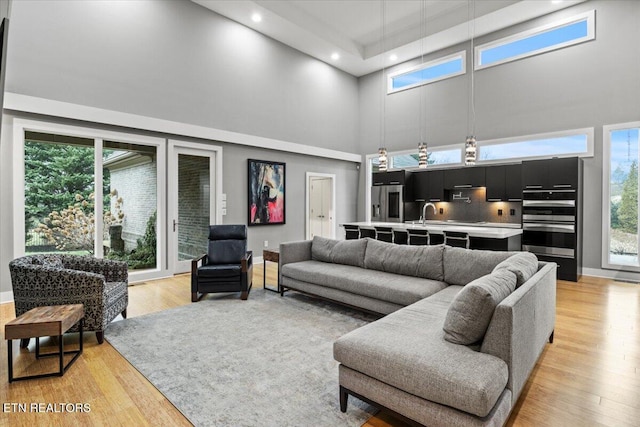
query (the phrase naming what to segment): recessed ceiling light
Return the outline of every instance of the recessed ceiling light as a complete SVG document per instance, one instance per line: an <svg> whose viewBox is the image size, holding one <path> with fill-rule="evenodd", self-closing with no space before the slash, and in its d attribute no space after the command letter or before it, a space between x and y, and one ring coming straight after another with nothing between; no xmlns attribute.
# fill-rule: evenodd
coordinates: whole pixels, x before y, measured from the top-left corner
<svg viewBox="0 0 640 427"><path fill-rule="evenodd" d="M552 0L553 5L554 4L558 4L563 2L563 0Z"/></svg>
<svg viewBox="0 0 640 427"><path fill-rule="evenodd" d="M251 17L252 21L257 23L262 21L262 16L258 13L253 13Z"/></svg>
<svg viewBox="0 0 640 427"><path fill-rule="evenodd" d="M334 61L339 59L340 57L341 56L337 53L332 53L331 57L332 61L333 59Z"/></svg>
<svg viewBox="0 0 640 427"><path fill-rule="evenodd" d="M396 61L398 58L396 54L391 54L389 58L392 61Z"/></svg>

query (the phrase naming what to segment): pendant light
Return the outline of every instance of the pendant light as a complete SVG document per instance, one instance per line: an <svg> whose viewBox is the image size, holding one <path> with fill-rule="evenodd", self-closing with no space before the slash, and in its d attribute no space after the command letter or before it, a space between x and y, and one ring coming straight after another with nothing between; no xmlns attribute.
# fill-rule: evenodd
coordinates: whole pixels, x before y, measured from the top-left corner
<svg viewBox="0 0 640 427"><path fill-rule="evenodd" d="M428 153L427 152L427 146L426 142L420 142L418 145L418 167L421 168L426 168L427 166Z"/></svg>
<svg viewBox="0 0 640 427"><path fill-rule="evenodd" d="M385 0L381 0L381 18L382 22L381 31L381 40L382 52L381 56L382 66L381 76L382 86L381 114L380 127L380 140L381 142L378 151L378 163L379 161L378 170L381 171L387 171L388 167L387 158L387 151L385 145L385 127L386 105L386 87L384 55L385 51L385 17L386 7Z"/></svg>
<svg viewBox="0 0 640 427"><path fill-rule="evenodd" d="M470 134L466 137L465 146L465 166L471 166L475 165L477 156L477 147L475 135L475 108L474 79L475 57L474 43L475 23L475 0L468 0L468 10L473 12L470 13L469 26L471 29L471 73L470 77L471 81L470 96L470 107L471 111L468 115L468 122L469 120L468 127Z"/></svg>
<svg viewBox="0 0 640 427"><path fill-rule="evenodd" d="M388 167L387 162L387 152L386 148L382 147L378 149L378 170L381 171L387 171Z"/></svg>
<svg viewBox="0 0 640 427"><path fill-rule="evenodd" d="M426 118L423 111L423 106L425 103L424 96L426 84L425 86L424 83L420 89L419 97L420 95L419 125L420 137L418 147L418 168L426 168L428 157L426 137ZM421 65L424 66L424 39L426 35L426 11L425 0L422 0L421 17L421 24L422 34L420 46L421 60ZM423 134L423 125L424 124L425 131Z"/></svg>

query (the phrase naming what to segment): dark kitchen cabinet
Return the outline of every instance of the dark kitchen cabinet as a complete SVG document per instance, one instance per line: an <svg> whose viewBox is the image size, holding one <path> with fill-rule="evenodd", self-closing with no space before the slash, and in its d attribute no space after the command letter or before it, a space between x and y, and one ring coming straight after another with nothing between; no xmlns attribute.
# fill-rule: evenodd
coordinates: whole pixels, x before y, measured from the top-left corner
<svg viewBox="0 0 640 427"><path fill-rule="evenodd" d="M377 172L372 173L372 186L387 185L405 185L408 172L404 170L395 170L397 171Z"/></svg>
<svg viewBox="0 0 640 427"><path fill-rule="evenodd" d="M444 174L443 170L435 170L433 171L427 171L417 172L413 174L414 200L419 202L430 201L444 201L444 188L443 184Z"/></svg>
<svg viewBox="0 0 640 427"><path fill-rule="evenodd" d="M558 158L527 161L522 162L522 186L526 189L577 189L579 176L579 158L575 157L569 158Z"/></svg>
<svg viewBox="0 0 640 427"><path fill-rule="evenodd" d="M475 167L468 167L456 169L448 169L444 171L444 188L449 190L454 189L481 187L485 186L485 167Z"/></svg>
<svg viewBox="0 0 640 427"><path fill-rule="evenodd" d="M506 178L505 187L505 197L506 201L522 201L522 164L514 164L505 166L505 180Z"/></svg>
<svg viewBox="0 0 640 427"><path fill-rule="evenodd" d="M486 168L486 201L501 201L505 200L506 194L506 166L491 166Z"/></svg>
<svg viewBox="0 0 640 427"><path fill-rule="evenodd" d="M522 166L519 164L510 165L492 166L486 167L486 201L520 201L522 198L522 186L521 182Z"/></svg>
<svg viewBox="0 0 640 427"><path fill-rule="evenodd" d="M533 160L531 161L523 161L522 166L522 184L524 189L545 188L548 184L549 165L548 160Z"/></svg>
<svg viewBox="0 0 640 427"><path fill-rule="evenodd" d="M428 177L427 200L432 202L441 201L445 201L444 194L444 170L436 170L434 171L428 171Z"/></svg>
<svg viewBox="0 0 640 427"><path fill-rule="evenodd" d="M549 176L551 188L555 188L559 189L564 188L578 189L579 169L579 157L573 157L571 158L564 158L550 159Z"/></svg>
<svg viewBox="0 0 640 427"><path fill-rule="evenodd" d="M428 190L428 176L429 172L425 171L420 172L414 172L412 176L413 181L414 195L414 200L418 202L426 201Z"/></svg>

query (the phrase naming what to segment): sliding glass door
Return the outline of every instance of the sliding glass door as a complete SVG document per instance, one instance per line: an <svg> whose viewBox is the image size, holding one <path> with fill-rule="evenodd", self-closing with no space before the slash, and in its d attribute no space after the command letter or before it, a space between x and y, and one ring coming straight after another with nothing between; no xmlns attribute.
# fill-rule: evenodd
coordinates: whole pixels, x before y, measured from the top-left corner
<svg viewBox="0 0 640 427"><path fill-rule="evenodd" d="M161 225L166 220L164 213L164 140L156 138L29 120L16 120L14 126L16 176L21 177L14 188L14 215L18 223L25 224L14 232L14 255L41 253L67 253L126 261L129 267L130 281L144 280L166 275L166 263L162 264L166 236Z"/></svg>

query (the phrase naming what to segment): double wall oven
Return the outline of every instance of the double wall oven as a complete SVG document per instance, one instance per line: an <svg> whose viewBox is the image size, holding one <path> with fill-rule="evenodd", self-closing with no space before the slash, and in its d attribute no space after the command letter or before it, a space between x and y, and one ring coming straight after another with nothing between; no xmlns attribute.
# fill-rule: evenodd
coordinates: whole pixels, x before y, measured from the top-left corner
<svg viewBox="0 0 640 427"><path fill-rule="evenodd" d="M523 230L522 241L522 249L534 253L542 260L553 261L558 264L558 279L577 281L577 267L579 248L577 224L578 214L578 202L576 189L565 189L524 189L523 196L522 226Z"/></svg>

